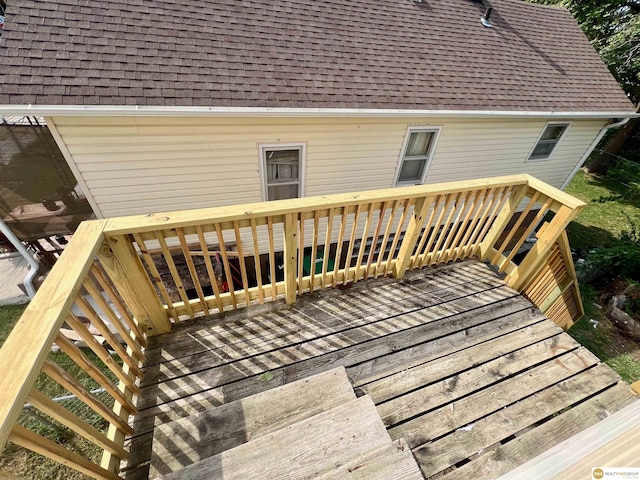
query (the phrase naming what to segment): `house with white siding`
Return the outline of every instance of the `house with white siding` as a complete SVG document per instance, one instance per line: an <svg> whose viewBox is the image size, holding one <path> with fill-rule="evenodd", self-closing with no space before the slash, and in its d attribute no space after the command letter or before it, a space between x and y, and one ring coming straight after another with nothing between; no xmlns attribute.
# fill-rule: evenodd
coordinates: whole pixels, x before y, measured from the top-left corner
<svg viewBox="0 0 640 480"><path fill-rule="evenodd" d="M467 0L383 0L375 2L276 0L257 4L248 0L131 1L29 0L9 3L0 48L4 57L0 80L0 114L43 115L98 218L319 195L521 173L528 173L556 187L564 187L608 128L634 115L634 108L567 10L512 0L475 1Z"/></svg>

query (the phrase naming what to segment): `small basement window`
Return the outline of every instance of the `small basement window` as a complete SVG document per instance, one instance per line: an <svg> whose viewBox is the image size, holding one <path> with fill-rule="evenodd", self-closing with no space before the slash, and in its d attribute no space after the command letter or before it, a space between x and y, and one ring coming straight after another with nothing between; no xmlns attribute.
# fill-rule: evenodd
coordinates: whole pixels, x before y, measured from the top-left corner
<svg viewBox="0 0 640 480"><path fill-rule="evenodd" d="M551 157L554 150L569 127L570 123L548 123L545 127L536 144L526 161L539 160L545 160Z"/></svg>
<svg viewBox="0 0 640 480"><path fill-rule="evenodd" d="M302 181L303 175L304 145L279 145L274 147L266 146L262 147L262 157L264 189L264 199L268 201L285 199L298 198L303 195L303 186Z"/></svg>
<svg viewBox="0 0 640 480"><path fill-rule="evenodd" d="M395 186L403 186L423 183L432 157L439 129L422 129L410 128L408 132L396 175Z"/></svg>

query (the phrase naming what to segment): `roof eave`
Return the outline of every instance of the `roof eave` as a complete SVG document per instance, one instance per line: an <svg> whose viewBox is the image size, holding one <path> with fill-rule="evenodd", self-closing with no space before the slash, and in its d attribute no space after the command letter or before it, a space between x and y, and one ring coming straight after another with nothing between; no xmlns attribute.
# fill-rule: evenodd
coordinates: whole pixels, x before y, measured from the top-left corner
<svg viewBox="0 0 640 480"><path fill-rule="evenodd" d="M33 105L0 105L0 115L77 116L185 116L236 117L467 117L486 118L490 117L513 118L546 118L550 117L573 118L625 118L640 117L640 113L633 111L564 111L476 110L437 110L415 109L368 109L346 108L303 108L259 107L211 107L189 106L147 106L129 105L125 106L79 105Z"/></svg>

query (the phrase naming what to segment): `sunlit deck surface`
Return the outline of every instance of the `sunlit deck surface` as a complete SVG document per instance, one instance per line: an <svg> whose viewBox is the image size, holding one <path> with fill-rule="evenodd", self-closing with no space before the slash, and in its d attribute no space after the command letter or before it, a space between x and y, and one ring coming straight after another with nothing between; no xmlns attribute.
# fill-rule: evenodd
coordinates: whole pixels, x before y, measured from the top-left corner
<svg viewBox="0 0 640 480"><path fill-rule="evenodd" d="M177 326L171 333L152 338L149 348L134 427L136 434L130 442L132 457L126 469L126 478L148 478L154 427L343 365L357 395L370 395L392 439L405 438L426 478L493 478L505 473L632 402L636 398L615 373L543 315L532 304L500 280L486 265L473 260L440 267L409 272L404 279L381 278L304 295L290 307L281 301L208 317ZM170 464L185 461L170 457L193 439L193 434L177 430L162 448L163 456L154 458L153 472L166 472ZM216 426L195 426L205 431ZM199 460L195 452L190 461Z"/></svg>

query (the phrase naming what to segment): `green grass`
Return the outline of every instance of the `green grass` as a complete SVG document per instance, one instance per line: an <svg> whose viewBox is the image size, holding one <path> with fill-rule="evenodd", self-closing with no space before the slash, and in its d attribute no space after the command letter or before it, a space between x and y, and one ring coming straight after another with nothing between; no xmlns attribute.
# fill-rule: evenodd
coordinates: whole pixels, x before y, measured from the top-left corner
<svg viewBox="0 0 640 480"><path fill-rule="evenodd" d="M0 306L0 347L3 345L6 339L26 307L26 305L10 305L8 306Z"/></svg>
<svg viewBox="0 0 640 480"><path fill-rule="evenodd" d="M585 316L572 327L568 332L576 341L587 348L602 361L611 367L625 382L632 383L640 380L640 346L629 340L622 337L617 329L600 310L593 306L594 295L590 287L582 287L586 294L582 294L585 308ZM591 318L598 322L596 329L591 322Z"/></svg>
<svg viewBox="0 0 640 480"><path fill-rule="evenodd" d="M640 224L640 212L637 205L622 198L616 198L623 194L626 187L615 181L593 176L580 170L567 187L566 192L586 202L586 206L579 216L576 221L572 222L567 229L572 248L587 251L591 248L611 245L615 240L619 238L622 231L630 229L629 218L634 219ZM598 201L601 199L610 199L605 201Z"/></svg>
<svg viewBox="0 0 640 480"><path fill-rule="evenodd" d="M594 176L584 171L579 171L568 186L566 192L586 202L586 206L576 220L567 227L571 247L585 254L595 247L610 247L620 243L621 232L631 229L630 219L640 226L640 206L622 197L627 187L614 180ZM600 279L596 285L581 284L583 303L586 311L585 316L569 330L569 334L577 341L586 347L621 376L625 381L632 383L640 380L640 345L624 336L606 317L601 310L593 306L597 301L599 292L605 290L612 279ZM598 327L594 328L591 319L598 321Z"/></svg>

